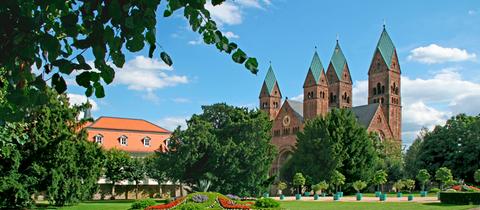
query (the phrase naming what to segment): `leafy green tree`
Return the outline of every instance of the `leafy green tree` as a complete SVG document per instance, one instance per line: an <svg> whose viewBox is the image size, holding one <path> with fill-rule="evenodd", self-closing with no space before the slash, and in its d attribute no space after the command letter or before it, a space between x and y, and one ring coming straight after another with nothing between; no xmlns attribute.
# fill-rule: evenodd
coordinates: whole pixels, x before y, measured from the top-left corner
<svg viewBox="0 0 480 210"><path fill-rule="evenodd" d="M421 129L420 133L409 148L408 149L404 156L405 168L405 175L410 178L412 178L416 176L417 172L421 169L419 165L418 154L420 153L420 149L424 138L428 133L427 127L426 129L425 127Z"/></svg>
<svg viewBox="0 0 480 210"><path fill-rule="evenodd" d="M435 175L435 179L440 182L440 189L444 190L443 189L444 185L452 181L453 181L453 177L450 169L449 169L445 167L442 167L437 170Z"/></svg>
<svg viewBox="0 0 480 210"><path fill-rule="evenodd" d="M474 180L478 183L480 183L480 169L477 169L474 174Z"/></svg>
<svg viewBox="0 0 480 210"><path fill-rule="evenodd" d="M7 86L7 98L18 105L23 103L38 104L46 104L41 99L45 94L46 81L51 81L52 86L60 93L66 92L67 86L64 77L75 72L80 72L76 77L77 84L86 89L85 94L90 97L94 92L96 97L101 98L105 96L103 84L109 84L113 82L115 75L113 65L119 68L123 67L125 60L125 52L139 52L148 46L148 56L152 58L157 48L163 49L157 38L157 12L162 12L163 17L170 17L177 11L181 11L193 31L201 35L206 44L213 45L222 52L231 54L234 62L242 64L253 73L257 72L258 63L255 58L249 57L222 33L206 8L207 1L187 0L180 1L174 0L167 0L163 6L160 0L139 1L131 0L110 0L88 1L73 0L63 1L38 1L4 0L0 9L0 14L3 26L0 30L0 36L3 40L0 44L0 67L5 68L8 73L4 75L9 83L1 83L2 87ZM94 67L99 71L92 71L93 67L85 61L84 54L92 52L94 59ZM172 65L173 61L166 52L162 51L158 56L168 65ZM225 0L215 0L210 3L216 7L225 2ZM31 66L35 66L42 73L38 74L32 72ZM9 114L23 115L11 110Z"/></svg>
<svg viewBox="0 0 480 210"><path fill-rule="evenodd" d="M343 109L333 109L324 117L318 117L306 122L304 130L297 134L297 140L296 149L292 157L282 169L281 176L287 176L295 171L301 172L306 176L312 177L313 184L322 180L330 180L335 170L337 170L345 176L347 180L367 180L372 176L377 159L377 155L372 139L365 128L359 125L354 115L351 110ZM305 164L307 163L316 163L314 164Z"/></svg>
<svg viewBox="0 0 480 210"><path fill-rule="evenodd" d="M283 189L284 191L287 187L287 183L283 182L279 182L277 185L277 189L279 190L279 194L283 194Z"/></svg>
<svg viewBox="0 0 480 210"><path fill-rule="evenodd" d="M115 184L118 182L129 178L126 168L127 169L128 166L130 161L130 157L128 153L124 151L120 150L113 148L115 149L111 149L106 152L106 159L105 172L104 174L107 179L108 180L112 182L111 199L115 199Z"/></svg>
<svg viewBox="0 0 480 210"><path fill-rule="evenodd" d="M128 162L125 168L125 170L126 176L128 180L135 183L135 199L138 199L138 193L139 191L138 186L140 182L141 181L146 179L147 172L145 162L145 160L141 158L131 158Z"/></svg>
<svg viewBox="0 0 480 210"><path fill-rule="evenodd" d="M409 193L411 193L415 187L415 180L411 179L405 179L407 180L403 180L403 184L406 189L407 189Z"/></svg>
<svg viewBox="0 0 480 210"><path fill-rule="evenodd" d="M100 146L92 142L87 141L87 134L81 127L85 121L78 121L77 117L82 107L70 107L66 95L59 95L51 89L47 89L47 103L30 110L24 121L7 123L0 125L0 170L0 208L27 208L33 204L32 195L38 192L45 192L51 204L59 206L74 204L82 200L88 199L98 188L97 182L101 174L101 170L104 165L104 156ZM0 103L1 107L14 106L5 100Z"/></svg>
<svg viewBox="0 0 480 210"><path fill-rule="evenodd" d="M378 139L378 135L373 133L370 135L374 134L376 140L374 140L378 156L379 156L376 167L377 170L385 170L388 175L387 180L399 180L403 179L405 175L403 158L402 155L401 144L394 140L390 139L382 140Z"/></svg>
<svg viewBox="0 0 480 210"><path fill-rule="evenodd" d="M468 116L464 114L460 114L448 120L444 126L436 126L434 130L425 135L418 157L419 167L427 169L432 174L440 168L442 167L446 167L452 170L453 176L463 179L467 182L473 182L473 176L476 169L480 168L480 163L478 154L480 154L480 147L478 147L478 139L480 139L480 116Z"/></svg>
<svg viewBox="0 0 480 210"><path fill-rule="evenodd" d="M328 185L329 186L327 182L326 181L322 181L317 184L315 185L319 188L318 189L320 192L321 193L327 189L328 189Z"/></svg>
<svg viewBox="0 0 480 210"><path fill-rule="evenodd" d="M339 171L335 170L332 175L330 182L335 186L335 191L341 191L341 187L344 183L345 185L345 180L346 180L345 176L341 173Z"/></svg>
<svg viewBox="0 0 480 210"><path fill-rule="evenodd" d="M297 186L297 193L300 194L302 193L302 187L305 183L306 179L304 177L302 173L296 173L294 177L293 178L292 182L294 186Z"/></svg>
<svg viewBox="0 0 480 210"><path fill-rule="evenodd" d="M156 166L161 170L165 170L168 180L179 181L190 186L197 184L199 180L207 179L206 174L212 174L209 179L212 183L210 190L222 193L234 193L240 195L249 195L256 194L263 190L261 184L267 179L270 166L277 152L275 146L270 144L271 134L271 123L266 115L262 111L230 106L222 103L202 107L203 113L193 115L187 122L187 130L176 129L171 135L168 153L156 153Z"/></svg>
<svg viewBox="0 0 480 210"><path fill-rule="evenodd" d="M160 168L158 168L156 164L156 160L155 155L153 155L145 157L144 162L145 160L146 173L148 177L154 180L158 183L158 195L162 195L162 183L166 182L167 181L166 172Z"/></svg>
<svg viewBox="0 0 480 210"><path fill-rule="evenodd" d="M363 181L359 180L352 183L354 184L352 184L353 188L358 192L356 193L360 193L360 191L367 187L367 183Z"/></svg>
<svg viewBox="0 0 480 210"><path fill-rule="evenodd" d="M404 181L400 180L396 181L393 185L394 189L395 187L396 192L401 192L401 191L405 186L405 185Z"/></svg>
<svg viewBox="0 0 480 210"><path fill-rule="evenodd" d="M377 171L376 171L372 179L372 183L376 185L377 185L377 190L379 190L379 191L383 189L383 183L384 185L387 181L388 174L383 170L379 170Z"/></svg>
<svg viewBox="0 0 480 210"><path fill-rule="evenodd" d="M417 180L421 183L421 187L422 191L425 191L425 187L426 183L430 181L431 176L430 175L426 169L421 169L418 173L416 177Z"/></svg>

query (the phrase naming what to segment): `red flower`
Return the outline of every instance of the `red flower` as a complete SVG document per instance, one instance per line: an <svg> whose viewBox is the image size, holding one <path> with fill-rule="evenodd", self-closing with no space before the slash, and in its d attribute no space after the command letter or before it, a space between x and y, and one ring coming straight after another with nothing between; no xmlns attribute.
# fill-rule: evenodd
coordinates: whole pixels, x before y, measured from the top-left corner
<svg viewBox="0 0 480 210"><path fill-rule="evenodd" d="M228 209L245 209L249 210L250 208L251 207L243 205L235 204L231 201L227 199L218 197L220 198L218 198L219 203L223 208Z"/></svg>
<svg viewBox="0 0 480 210"><path fill-rule="evenodd" d="M170 209L180 204L184 201L185 197L184 197L177 199L169 203L165 204L158 205L147 207L146 210L161 209Z"/></svg>

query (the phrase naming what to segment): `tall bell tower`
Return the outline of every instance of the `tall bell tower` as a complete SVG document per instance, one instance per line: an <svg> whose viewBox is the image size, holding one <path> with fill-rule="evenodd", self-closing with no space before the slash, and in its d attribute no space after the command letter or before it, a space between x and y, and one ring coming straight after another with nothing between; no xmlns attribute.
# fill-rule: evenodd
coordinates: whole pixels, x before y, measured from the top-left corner
<svg viewBox="0 0 480 210"><path fill-rule="evenodd" d="M339 43L337 38L337 42L332 56L327 70L327 74L329 95L329 104L330 108L352 108L352 80L347 61L340 47Z"/></svg>
<svg viewBox="0 0 480 210"><path fill-rule="evenodd" d="M328 112L328 84L322 62L321 61L316 51L313 56L312 61L306 76L303 87L304 91L303 108L303 114L305 119L308 120L320 115L323 116Z"/></svg>
<svg viewBox="0 0 480 210"><path fill-rule="evenodd" d="M270 120L274 120L280 109L282 97L279 86L277 81L272 67L270 63L270 66L268 70L261 89L259 97L260 104L260 109L268 113Z"/></svg>
<svg viewBox="0 0 480 210"><path fill-rule="evenodd" d="M391 39L386 30L384 25L380 38L375 49L371 64L368 73L369 77L368 90L368 104L376 103L380 103L391 130L393 134L393 138L398 141L401 141L401 121L402 117L401 94L401 71L397 55L396 49Z"/></svg>

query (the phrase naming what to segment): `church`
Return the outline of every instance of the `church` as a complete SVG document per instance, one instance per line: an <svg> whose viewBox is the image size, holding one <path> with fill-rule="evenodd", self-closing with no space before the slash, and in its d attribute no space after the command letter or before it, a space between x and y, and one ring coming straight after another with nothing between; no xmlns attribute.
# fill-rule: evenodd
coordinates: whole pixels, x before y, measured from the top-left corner
<svg viewBox="0 0 480 210"><path fill-rule="evenodd" d="M270 65L259 95L260 109L267 113L273 122L272 131L272 143L276 145L279 153L272 165L271 174L277 174L284 163L294 150L296 142L296 133L302 130L305 122L310 119L327 114L331 109L338 108L352 109L359 123L369 131L377 133L380 139L391 139L401 144L401 116L402 112L401 101L401 72L396 49L384 26L381 35L374 52L368 72L368 105L352 106L352 79L347 60L342 51L338 39L326 71L316 51L314 54L303 85L303 102L287 99L282 103L281 88Z"/></svg>

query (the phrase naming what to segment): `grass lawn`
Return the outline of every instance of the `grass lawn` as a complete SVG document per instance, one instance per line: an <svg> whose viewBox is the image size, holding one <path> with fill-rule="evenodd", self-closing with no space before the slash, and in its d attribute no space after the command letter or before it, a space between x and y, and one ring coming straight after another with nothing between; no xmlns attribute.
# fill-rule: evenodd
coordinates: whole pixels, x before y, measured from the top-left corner
<svg viewBox="0 0 480 210"><path fill-rule="evenodd" d="M437 203L409 203L405 202L401 203L396 203L390 202L386 203L374 202L370 203L364 202L321 202L299 201L282 201L280 206L288 210L344 210L354 209L369 210L381 210L385 209L392 210L460 210L468 210L479 206L468 205L464 206L448 205L444 205ZM133 201L129 200L125 201L119 200L114 201L91 201L82 203L74 206L58 208L64 210L95 210L99 209L106 210L128 210ZM40 207L37 209L59 209L52 207Z"/></svg>

